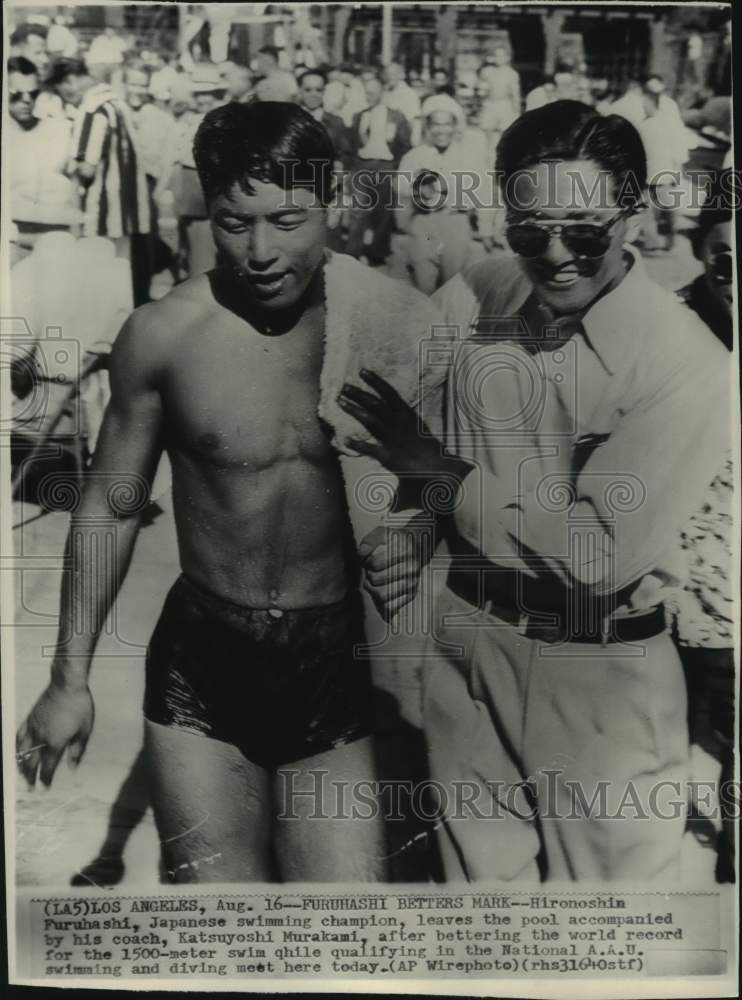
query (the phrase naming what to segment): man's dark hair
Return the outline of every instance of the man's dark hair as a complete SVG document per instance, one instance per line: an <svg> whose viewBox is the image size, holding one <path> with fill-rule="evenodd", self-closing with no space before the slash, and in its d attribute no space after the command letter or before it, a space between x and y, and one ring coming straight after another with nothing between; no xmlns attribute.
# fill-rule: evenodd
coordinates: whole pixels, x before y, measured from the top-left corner
<svg viewBox="0 0 742 1000"><path fill-rule="evenodd" d="M270 45L265 45L258 50L260 54L270 56L277 64L279 61L279 50L276 46Z"/></svg>
<svg viewBox="0 0 742 1000"><path fill-rule="evenodd" d="M297 85L301 87L305 79L312 76L319 77L325 86L327 83L327 76L321 69L315 68L309 68L311 69L306 69L297 77Z"/></svg>
<svg viewBox="0 0 742 1000"><path fill-rule="evenodd" d="M525 113L506 129L498 145L496 168L504 186L512 175L543 162L590 160L611 175L619 207L639 208L646 186L647 163L643 144L637 129L620 115L602 115L590 106L577 101L561 100Z"/></svg>
<svg viewBox="0 0 742 1000"><path fill-rule="evenodd" d="M15 72L27 76L34 75L38 75L38 70L35 64L30 60L25 57L20 56L16 56L8 59L6 70L8 74Z"/></svg>
<svg viewBox="0 0 742 1000"><path fill-rule="evenodd" d="M332 142L325 128L300 106L290 102L258 101L247 104L230 103L214 109L206 114L196 133L193 150L200 181L207 201L230 190L235 184L248 193L252 193L251 180L274 184L286 190L296 187L312 189L321 203L326 204L332 197L334 150Z"/></svg>
<svg viewBox="0 0 742 1000"><path fill-rule="evenodd" d="M15 46L24 44L30 36L36 35L46 40L49 29L42 25L31 23L25 23L18 26L13 32L10 37L10 42L11 46Z"/></svg>
<svg viewBox="0 0 742 1000"><path fill-rule="evenodd" d="M79 76L83 77L87 75L87 71L84 63L81 59L66 57L59 57L51 65L45 81L46 85L53 88L64 82L69 76Z"/></svg>

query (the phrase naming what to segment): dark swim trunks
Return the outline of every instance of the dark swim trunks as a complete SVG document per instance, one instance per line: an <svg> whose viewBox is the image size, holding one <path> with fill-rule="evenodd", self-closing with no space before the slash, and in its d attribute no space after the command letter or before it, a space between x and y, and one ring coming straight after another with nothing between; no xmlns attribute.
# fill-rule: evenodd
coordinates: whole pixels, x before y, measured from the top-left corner
<svg viewBox="0 0 742 1000"><path fill-rule="evenodd" d="M246 608L222 599L181 576L169 593L148 649L144 711L146 719L232 744L254 763L271 768L326 751L369 735L372 727L372 692L368 662L354 659L354 645L363 641L362 606L358 595L328 606L285 611Z"/></svg>

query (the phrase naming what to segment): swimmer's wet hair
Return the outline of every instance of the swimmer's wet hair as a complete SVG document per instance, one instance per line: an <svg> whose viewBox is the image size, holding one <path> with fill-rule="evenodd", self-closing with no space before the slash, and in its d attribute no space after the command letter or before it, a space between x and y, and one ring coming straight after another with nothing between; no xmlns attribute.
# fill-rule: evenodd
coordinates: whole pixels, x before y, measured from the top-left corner
<svg viewBox="0 0 742 1000"><path fill-rule="evenodd" d="M208 111L196 132L193 149L195 162L206 201L227 192L236 184L249 195L254 191L250 182L256 180L273 184L287 191L297 187L313 191L321 204L327 204L332 198L335 151L327 130L307 112L293 102L256 101L245 104L233 102Z"/></svg>
<svg viewBox="0 0 742 1000"><path fill-rule="evenodd" d="M505 130L498 145L496 168L499 177L505 182L517 172L528 170L543 162L590 160L610 175L620 207L639 208L647 182L647 165L643 142L637 130L627 119L615 114L603 115L584 103L570 100L560 100L523 114Z"/></svg>

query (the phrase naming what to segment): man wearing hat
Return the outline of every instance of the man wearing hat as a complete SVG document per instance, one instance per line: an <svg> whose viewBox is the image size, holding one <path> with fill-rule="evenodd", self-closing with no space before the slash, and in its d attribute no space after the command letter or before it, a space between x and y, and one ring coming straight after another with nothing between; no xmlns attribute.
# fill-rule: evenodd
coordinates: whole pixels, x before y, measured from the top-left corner
<svg viewBox="0 0 742 1000"><path fill-rule="evenodd" d="M397 225L409 235L405 253L406 263L416 286L427 295L463 269L471 252L473 235L470 220L471 211L487 201L483 198L486 178L486 164L463 144L459 136L465 124L463 113L456 113L453 106L457 103L443 93L427 99L424 123L424 142L404 155L399 164L399 184L401 208L397 211Z"/></svg>

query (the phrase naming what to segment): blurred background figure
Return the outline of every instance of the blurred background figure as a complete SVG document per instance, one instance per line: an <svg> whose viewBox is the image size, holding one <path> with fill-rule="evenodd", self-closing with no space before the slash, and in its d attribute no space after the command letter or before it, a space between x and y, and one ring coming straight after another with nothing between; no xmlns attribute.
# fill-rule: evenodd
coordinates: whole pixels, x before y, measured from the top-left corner
<svg viewBox="0 0 742 1000"><path fill-rule="evenodd" d="M249 67L233 61L225 61L219 68L226 87L226 100L243 104L253 97L253 83L252 74Z"/></svg>
<svg viewBox="0 0 742 1000"><path fill-rule="evenodd" d="M646 109L644 99L644 89L641 82L635 79L630 79L622 96L612 103L610 107L610 113L620 115L625 118L638 128L646 116Z"/></svg>
<svg viewBox="0 0 742 1000"><path fill-rule="evenodd" d="M349 254L373 264L381 264L389 254L392 225L391 207L394 201L394 173L402 156L410 149L410 126L406 117L400 112L383 104L384 86L378 74L369 73L365 84L366 108L354 116L351 139L354 157L352 178L353 202L350 214L347 248Z"/></svg>
<svg viewBox="0 0 742 1000"><path fill-rule="evenodd" d="M39 236L53 230L67 230L81 221L77 210L75 188L66 175L71 152L71 135L67 118L37 118L34 109L40 93L38 73L35 64L20 56L9 59L6 68L8 92L7 155L6 168L9 174L10 214L14 227L11 258L13 264L30 252Z"/></svg>
<svg viewBox="0 0 742 1000"><path fill-rule="evenodd" d="M433 72L431 80L432 92L431 96L438 94L446 94L451 97L455 97L455 90L449 73L444 69L440 68L436 68Z"/></svg>
<svg viewBox="0 0 742 1000"><path fill-rule="evenodd" d="M421 113L420 100L414 89L406 82L403 67L399 62L392 62L384 69L383 78L385 87L383 100L387 107L404 115L410 127L411 137L413 144L420 141L420 117Z"/></svg>
<svg viewBox="0 0 742 1000"><path fill-rule="evenodd" d="M94 51L96 62L89 52L86 58L87 69L93 83L83 98L73 132L72 155L74 174L81 188L81 204L83 215L83 236L106 236L114 242L117 255L131 261L134 303L140 305L149 300L148 280L145 270L133 253L132 237L150 233L150 203L144 166L134 139L134 128L129 107L121 93L112 88L113 75L120 75L122 61L121 50L110 43L110 35L103 35L108 41Z"/></svg>
<svg viewBox="0 0 742 1000"><path fill-rule="evenodd" d="M366 99L365 90L360 78L360 68L349 62L341 66L339 72L339 81L344 87L344 102L337 112L348 128L352 126L355 115L366 107Z"/></svg>
<svg viewBox="0 0 742 1000"><path fill-rule="evenodd" d="M674 600L674 633L688 681L690 741L699 761L699 777L708 775L716 782L730 782L734 775L734 705L735 691L734 658L734 574L732 553L734 480L731 449L726 461L710 485L703 506L682 532L680 544L688 563L689 580ZM733 213L734 179L731 171L719 174L709 189L691 238L694 253L703 266L702 274L678 293L728 349L732 351L734 300ZM713 804L719 808L721 823L714 843L717 851L716 878L721 882L735 881L735 822L728 795ZM703 766L702 752L710 769Z"/></svg>
<svg viewBox="0 0 742 1000"><path fill-rule="evenodd" d="M79 45L77 38L69 26L72 22L72 18L66 14L61 12L55 16L47 34L46 43L47 52L50 58L73 58L78 55Z"/></svg>
<svg viewBox="0 0 742 1000"><path fill-rule="evenodd" d="M54 60L50 65L44 88L36 102L35 112L38 117L47 117L67 120L72 126L85 93L92 83L83 61L77 58L61 57Z"/></svg>
<svg viewBox="0 0 742 1000"><path fill-rule="evenodd" d="M493 50L491 58L481 67L478 76L478 82L483 98L480 116L480 126L484 132L493 157L495 148L502 133L521 113L521 93L520 76L511 64L511 50L506 44L497 44Z"/></svg>
<svg viewBox="0 0 742 1000"><path fill-rule="evenodd" d="M285 69L281 68L279 60L279 51L275 46L265 45L259 51L256 62L256 68L259 79L255 88L255 93L258 100L265 101L290 101L294 99L297 91L296 81L292 73Z"/></svg>
<svg viewBox="0 0 742 1000"><path fill-rule="evenodd" d="M342 119L338 115L328 112L324 105L324 97L327 84L325 74L319 69L307 69L298 78L298 86L297 103L307 111L326 128L332 140L336 156L336 170L348 169L351 165L352 153L351 136Z"/></svg>
<svg viewBox="0 0 742 1000"><path fill-rule="evenodd" d="M197 65L191 75L189 87L192 95L192 107L184 111L177 120L174 139L165 165L155 187L155 197L159 202L166 191L173 191L175 217L178 222L179 246L179 268L188 276L205 272L216 265L216 253L206 207L193 156L193 142L197 129L206 113L223 102L226 94L226 84L218 69L210 64L204 63Z"/></svg>
<svg viewBox="0 0 742 1000"><path fill-rule="evenodd" d="M131 64L125 69L124 80L126 100L129 108L134 140L146 178L150 217L150 225L148 233L139 233L132 236L132 265L138 272L137 281L146 292L148 300L151 294L151 284L153 276L165 270L172 272L174 262L171 249L162 239L159 232L159 210L154 195L158 184L169 164L168 151L176 141L177 131L174 116L163 107L155 104L152 99L150 74L143 65Z"/></svg>
<svg viewBox="0 0 742 1000"><path fill-rule="evenodd" d="M10 39L11 56L18 56L24 58L33 63L42 79L46 70L49 60L46 42L48 32L44 26L34 23L27 23L18 26L11 34Z"/></svg>
<svg viewBox="0 0 742 1000"><path fill-rule="evenodd" d="M647 158L648 193L650 204L644 216L643 229L643 247L645 251L672 250L674 246L676 205L676 194L680 186L683 166L688 159L689 153L686 130L676 103L664 93L664 86L658 77L649 77L643 92L644 119L639 123L638 129L644 145Z"/></svg>
<svg viewBox="0 0 742 1000"><path fill-rule="evenodd" d="M485 163L472 158L470 149L459 140L465 120L450 111L445 104L437 109L434 104L424 120L424 142L405 154L399 163L400 207L396 214L398 227L408 235L404 256L406 265L415 286L429 295L465 267L471 255L473 239L470 217L472 202L462 190L460 178L470 172L482 178L485 171ZM429 100L445 99L447 94Z"/></svg>

